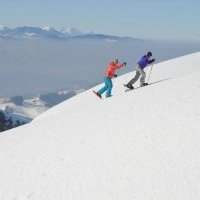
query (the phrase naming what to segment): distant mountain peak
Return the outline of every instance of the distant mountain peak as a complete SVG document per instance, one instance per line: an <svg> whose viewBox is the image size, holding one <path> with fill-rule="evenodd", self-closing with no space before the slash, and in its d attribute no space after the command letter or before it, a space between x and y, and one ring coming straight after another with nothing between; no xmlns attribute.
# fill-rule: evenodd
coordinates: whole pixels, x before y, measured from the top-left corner
<svg viewBox="0 0 200 200"><path fill-rule="evenodd" d="M52 29L50 26L46 26L42 28L42 30L49 31L53 30Z"/></svg>
<svg viewBox="0 0 200 200"><path fill-rule="evenodd" d="M1 31L7 28L6 26L2 25L0 25L0 31Z"/></svg>
<svg viewBox="0 0 200 200"><path fill-rule="evenodd" d="M83 32L78 29L73 27L68 27L70 28L63 28L59 31L65 34L74 35L80 35L85 34Z"/></svg>
<svg viewBox="0 0 200 200"><path fill-rule="evenodd" d="M40 27L28 26L22 26L14 28L10 28L1 25L0 28L0 38L11 39L29 39L33 38L44 39L60 39L64 40L75 39L87 39L106 40L110 40L114 41L125 39L127 39L127 37L122 37L110 35L102 34L91 32L83 32L78 29L73 27L67 28L63 28L59 30L49 26Z"/></svg>

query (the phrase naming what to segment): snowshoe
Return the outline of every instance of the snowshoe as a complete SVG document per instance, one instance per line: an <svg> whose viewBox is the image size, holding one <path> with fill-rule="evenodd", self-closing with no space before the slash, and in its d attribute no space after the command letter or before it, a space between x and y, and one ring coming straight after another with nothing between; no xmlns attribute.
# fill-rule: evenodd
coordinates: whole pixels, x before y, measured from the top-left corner
<svg viewBox="0 0 200 200"><path fill-rule="evenodd" d="M101 99L102 99L102 98L101 94L97 93L99 92L93 91L94 94Z"/></svg>
<svg viewBox="0 0 200 200"><path fill-rule="evenodd" d="M124 84L124 86L131 90L135 89L134 88L132 85L128 84Z"/></svg>
<svg viewBox="0 0 200 200"><path fill-rule="evenodd" d="M140 86L143 87L149 85L148 83L144 83Z"/></svg>

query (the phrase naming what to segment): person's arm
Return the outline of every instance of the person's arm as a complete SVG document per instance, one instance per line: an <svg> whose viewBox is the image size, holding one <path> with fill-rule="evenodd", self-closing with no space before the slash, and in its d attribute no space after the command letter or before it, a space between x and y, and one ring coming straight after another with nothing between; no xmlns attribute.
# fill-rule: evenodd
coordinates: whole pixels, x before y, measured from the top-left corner
<svg viewBox="0 0 200 200"><path fill-rule="evenodd" d="M127 65L127 63L125 62L121 64L116 64L115 69L116 70L121 68ZM118 76L115 72L113 76L114 77L116 78Z"/></svg>
<svg viewBox="0 0 200 200"><path fill-rule="evenodd" d="M150 59L152 60L148 60L148 64L153 64L151 63L155 62L155 59Z"/></svg>
<svg viewBox="0 0 200 200"><path fill-rule="evenodd" d="M120 63L116 65L116 69L119 69L123 67L124 65L125 67L127 63L125 62L121 64Z"/></svg>

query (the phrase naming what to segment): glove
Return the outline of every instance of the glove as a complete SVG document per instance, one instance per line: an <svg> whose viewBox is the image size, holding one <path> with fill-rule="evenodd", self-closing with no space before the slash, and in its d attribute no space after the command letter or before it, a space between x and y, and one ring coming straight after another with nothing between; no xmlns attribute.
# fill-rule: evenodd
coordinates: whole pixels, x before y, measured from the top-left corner
<svg viewBox="0 0 200 200"><path fill-rule="evenodd" d="M122 64L125 66L128 64L125 62Z"/></svg>
<svg viewBox="0 0 200 200"><path fill-rule="evenodd" d="M156 61L154 60L156 59L151 59L153 60L150 60L148 64L150 64Z"/></svg>
<svg viewBox="0 0 200 200"><path fill-rule="evenodd" d="M118 75L116 74L114 74L115 79Z"/></svg>

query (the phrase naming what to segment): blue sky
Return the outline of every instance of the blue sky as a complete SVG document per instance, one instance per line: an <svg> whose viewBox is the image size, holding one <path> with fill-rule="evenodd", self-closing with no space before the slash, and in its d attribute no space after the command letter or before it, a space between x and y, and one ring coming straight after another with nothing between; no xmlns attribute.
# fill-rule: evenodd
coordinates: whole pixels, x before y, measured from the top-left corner
<svg viewBox="0 0 200 200"><path fill-rule="evenodd" d="M200 36L200 15L199 11L200 5L200 0L111 0L42 0L0 0L0 24L12 27L24 25L43 26L49 25L57 28L66 27L75 27L84 31L94 31L100 33L112 34L116 35L137 37L142 38L177 39L199 40Z"/></svg>

